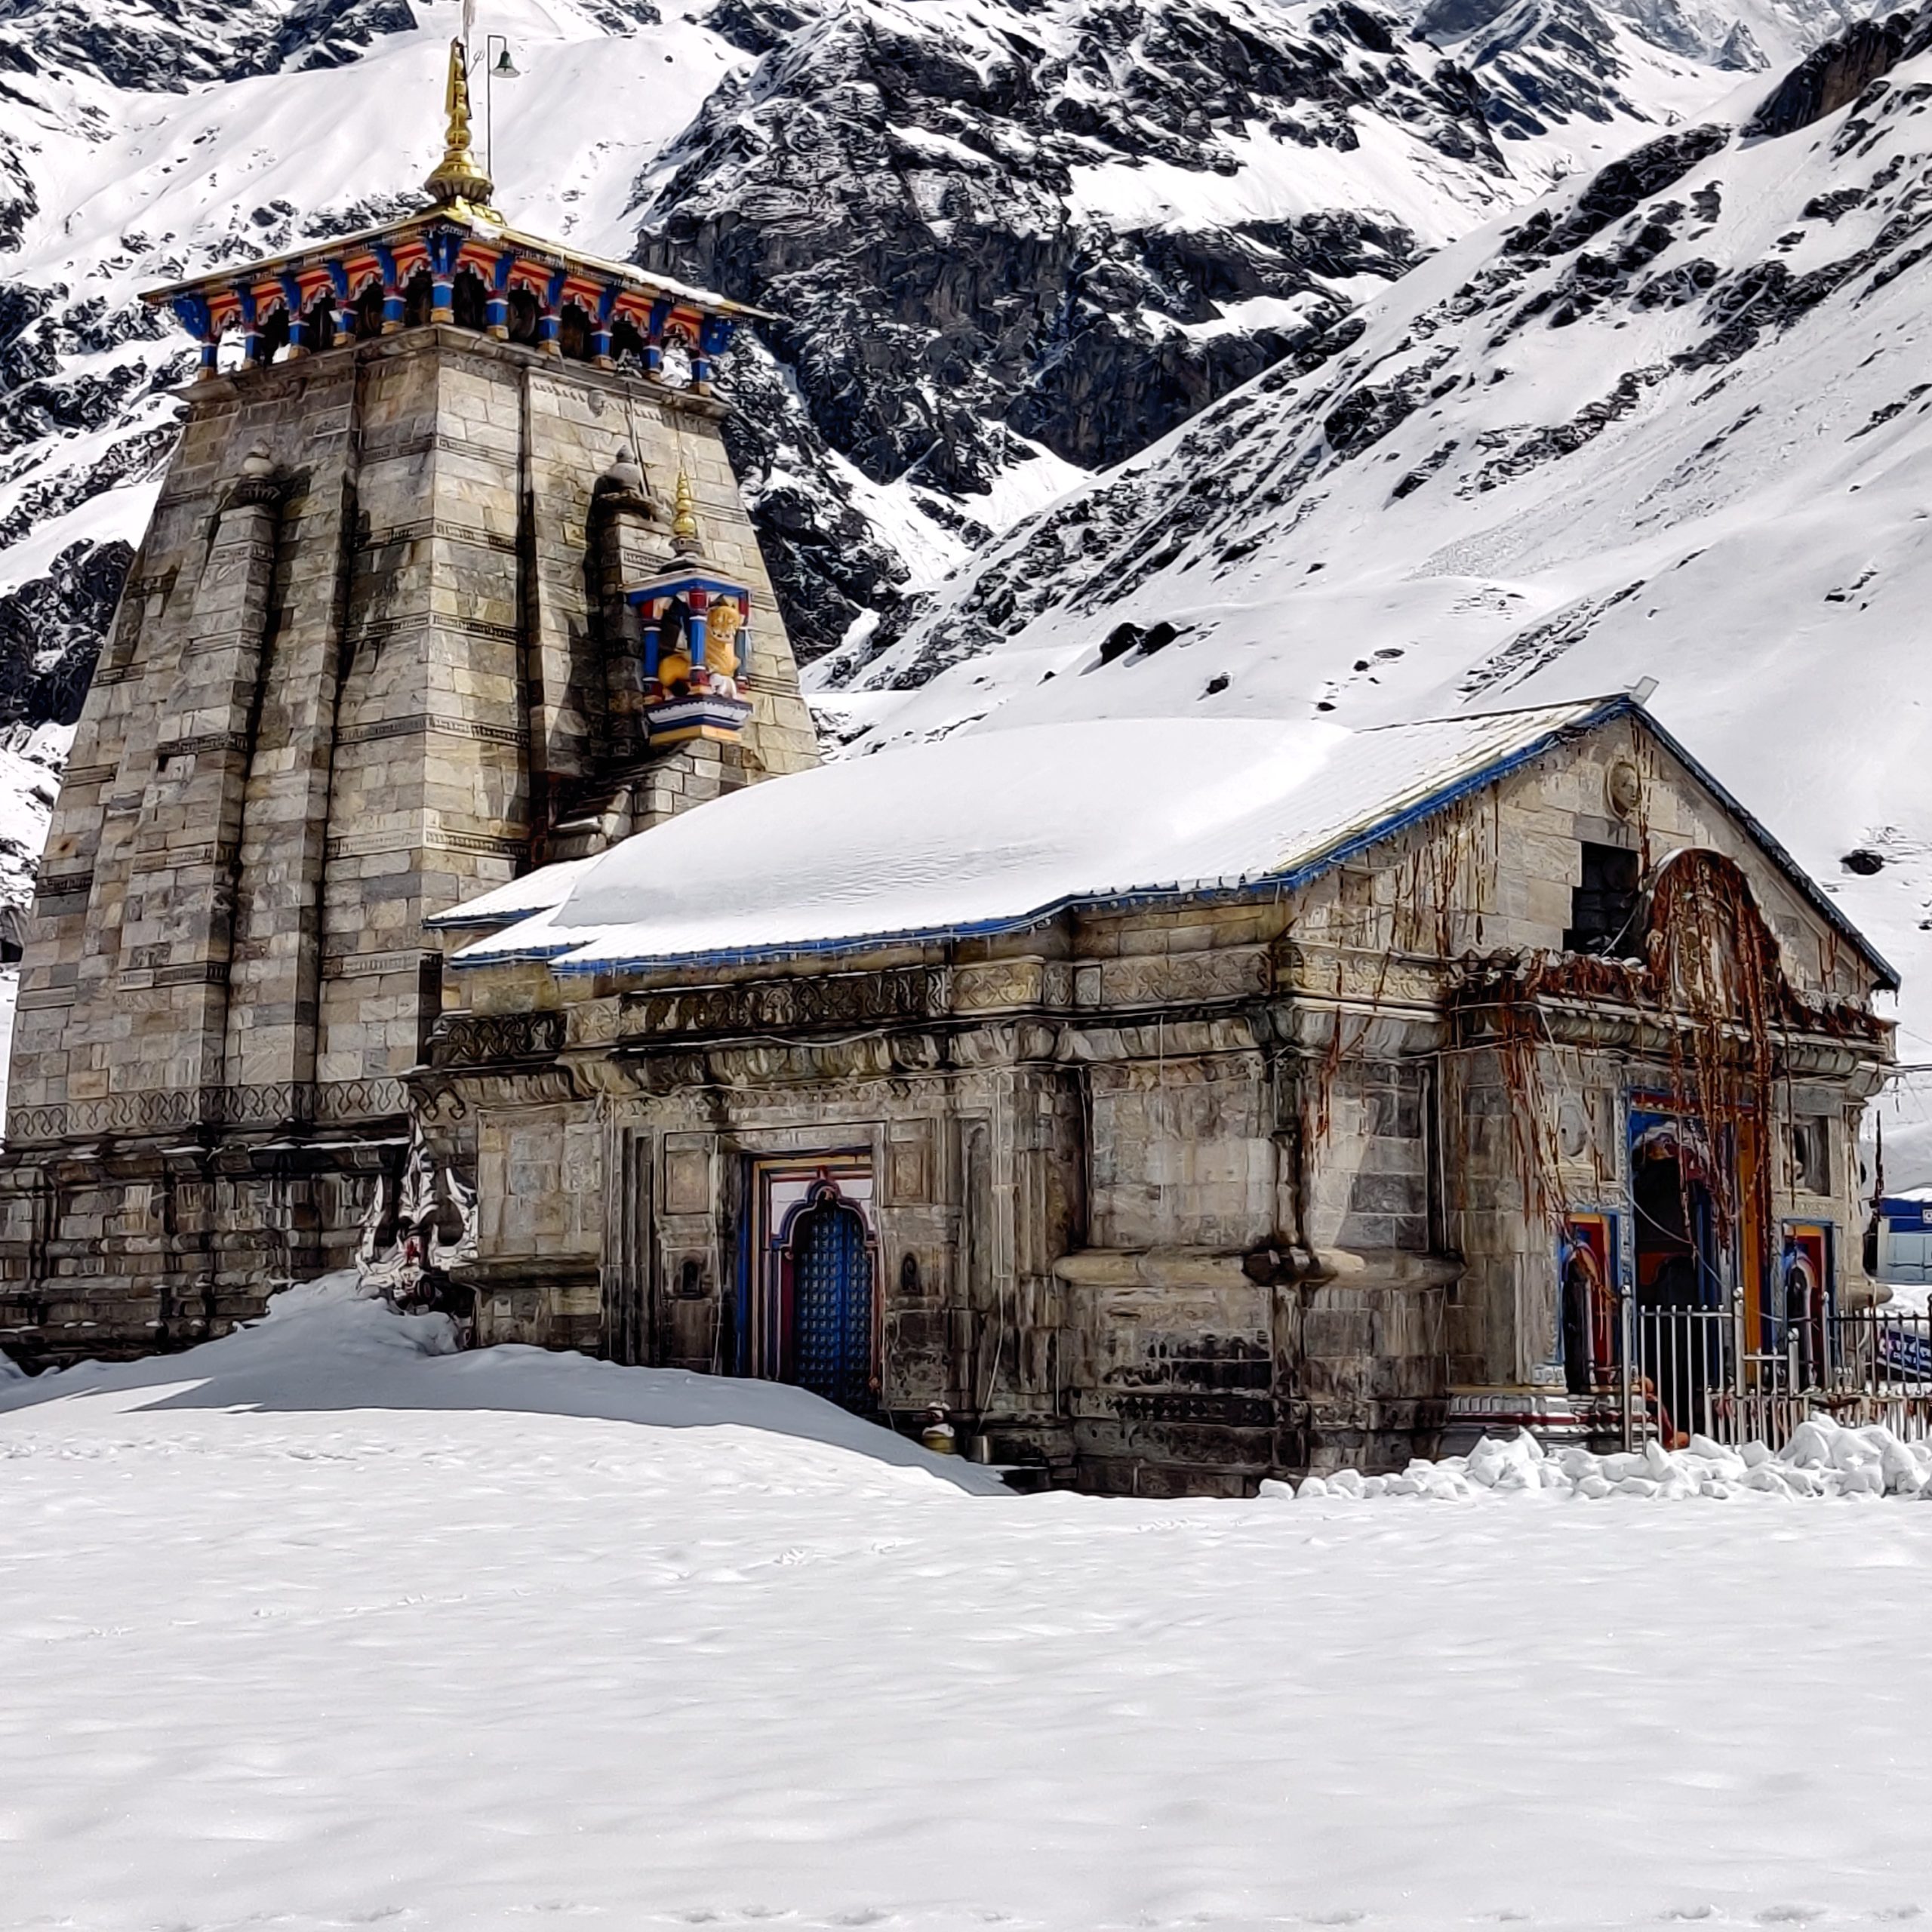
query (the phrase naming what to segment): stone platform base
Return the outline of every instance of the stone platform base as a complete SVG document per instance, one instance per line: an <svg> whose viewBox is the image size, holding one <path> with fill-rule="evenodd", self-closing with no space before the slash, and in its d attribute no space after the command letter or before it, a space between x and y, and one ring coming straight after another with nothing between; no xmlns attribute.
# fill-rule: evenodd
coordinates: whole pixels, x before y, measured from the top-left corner
<svg viewBox="0 0 1932 1932"><path fill-rule="evenodd" d="M1577 1445L1599 1451L1622 1447L1623 1417L1614 1397L1572 1397L1558 1389L1521 1388L1457 1391L1451 1396L1438 1454L1445 1456L1467 1454L1485 1435L1508 1438L1527 1430L1547 1450Z"/></svg>
<svg viewBox="0 0 1932 1932"><path fill-rule="evenodd" d="M0 1154L0 1352L31 1373L88 1359L122 1360L191 1347L262 1315L269 1295L288 1283L355 1264L360 1224L383 1175L398 1168L408 1143L401 1121L330 1128L328 1138L195 1129L162 1137L9 1149Z"/></svg>

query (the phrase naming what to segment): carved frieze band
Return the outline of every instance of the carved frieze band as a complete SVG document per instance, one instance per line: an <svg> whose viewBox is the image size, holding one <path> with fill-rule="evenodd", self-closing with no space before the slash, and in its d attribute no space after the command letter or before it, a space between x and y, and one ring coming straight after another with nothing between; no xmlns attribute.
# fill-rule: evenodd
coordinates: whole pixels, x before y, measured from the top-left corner
<svg viewBox="0 0 1932 1932"><path fill-rule="evenodd" d="M143 838L137 850L140 869L146 873L162 868L179 870L205 866L227 869L236 863L237 849L232 842L205 841L181 845L171 844L163 835Z"/></svg>
<svg viewBox="0 0 1932 1932"><path fill-rule="evenodd" d="M117 774L118 766L112 762L88 765L70 765L64 774L63 783L68 787L112 781Z"/></svg>
<svg viewBox="0 0 1932 1932"><path fill-rule="evenodd" d="M620 1026L626 1038L645 1038L659 1034L734 1034L783 1032L829 1024L921 1020L943 1016L949 1008L948 976L941 968L909 968L875 973L789 978L729 986L676 989L630 995L624 1000Z"/></svg>
<svg viewBox="0 0 1932 1932"><path fill-rule="evenodd" d="M358 651L367 647L391 641L400 638L420 636L434 629L453 635L515 644L520 641L521 632L514 626L494 624L476 620L452 620L420 614L371 622L355 629L350 640L351 649Z"/></svg>
<svg viewBox="0 0 1932 1932"><path fill-rule="evenodd" d="M441 518L426 518L374 530L357 545L358 549L373 550L423 540L441 540L515 554L518 548L515 538L475 526L466 525Z"/></svg>
<svg viewBox="0 0 1932 1932"><path fill-rule="evenodd" d="M230 968L228 961L192 961L156 968L128 968L117 976L116 986L126 991L181 986L200 985L226 986L229 981Z"/></svg>
<svg viewBox="0 0 1932 1932"><path fill-rule="evenodd" d="M338 835L328 839L327 856L330 860L422 850L514 859L521 858L528 852L527 840L450 829L432 822L419 826L386 829Z"/></svg>
<svg viewBox="0 0 1932 1932"><path fill-rule="evenodd" d="M38 884L37 897L41 900L85 896L91 892L94 875L91 867L82 871L45 875Z"/></svg>
<svg viewBox="0 0 1932 1932"><path fill-rule="evenodd" d="M375 437L365 438L361 457L364 466L409 459L435 452L463 455L500 466L515 460L516 448L514 437L505 444L488 443L445 432L415 435L386 447Z"/></svg>
<svg viewBox="0 0 1932 1932"><path fill-rule="evenodd" d="M439 1020L430 1043L430 1063L439 1068L554 1056L565 1043L565 1015L559 1011L518 1014L451 1015Z"/></svg>
<svg viewBox="0 0 1932 1932"><path fill-rule="evenodd" d="M184 648L184 654L189 656L203 655L229 648L258 649L262 640L259 629L257 626L240 624L189 636Z"/></svg>
<svg viewBox="0 0 1932 1932"><path fill-rule="evenodd" d="M202 734L176 741L160 743L156 749L162 759L214 752L247 753L251 747L247 732L232 731Z"/></svg>
<svg viewBox="0 0 1932 1932"><path fill-rule="evenodd" d="M204 1126L238 1126L306 1121L346 1124L384 1121L405 1112L406 1100L401 1083L392 1077L380 1076L341 1082L295 1082L189 1090L153 1090L110 1095L100 1100L11 1108L7 1116L7 1141L14 1146L97 1134Z"/></svg>
<svg viewBox="0 0 1932 1932"><path fill-rule="evenodd" d="M419 713L345 728L338 735L338 744L353 745L409 736L435 734L517 746L528 743L528 732L521 728L432 713Z"/></svg>
<svg viewBox="0 0 1932 1932"><path fill-rule="evenodd" d="M417 949L376 953L337 955L325 959L322 971L325 979L354 978L420 973L426 961L440 961L441 955Z"/></svg>

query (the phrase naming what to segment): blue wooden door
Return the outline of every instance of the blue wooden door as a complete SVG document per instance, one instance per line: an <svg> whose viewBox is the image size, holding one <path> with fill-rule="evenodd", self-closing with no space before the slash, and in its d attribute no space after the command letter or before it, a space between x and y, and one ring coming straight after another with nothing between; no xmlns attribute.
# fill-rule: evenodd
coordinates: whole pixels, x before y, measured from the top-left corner
<svg viewBox="0 0 1932 1932"><path fill-rule="evenodd" d="M872 1262L862 1217L850 1206L829 1198L805 1211L794 1228L792 1260L793 1378L798 1385L851 1410L865 1411L875 1405L872 1377L873 1290Z"/></svg>

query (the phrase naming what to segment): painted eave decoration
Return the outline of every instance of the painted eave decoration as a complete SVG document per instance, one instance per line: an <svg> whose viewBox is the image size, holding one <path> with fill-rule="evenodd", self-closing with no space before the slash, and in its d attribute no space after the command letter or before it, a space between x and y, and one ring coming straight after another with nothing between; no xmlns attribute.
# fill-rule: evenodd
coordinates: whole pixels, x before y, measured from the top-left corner
<svg viewBox="0 0 1932 1932"><path fill-rule="evenodd" d="M411 269L432 260L432 245L460 237L458 262L496 263L508 257L552 277L561 272L576 288L601 290L615 284L645 310L661 297L696 315L715 315L736 319L774 319L770 312L631 265L559 247L472 211L432 208L377 227L318 242L306 248L141 292L141 299L151 306L174 307L185 298L217 303L239 286L278 291L287 277L318 291L330 285L336 267L353 268L363 278L380 272L380 255L386 248Z"/></svg>

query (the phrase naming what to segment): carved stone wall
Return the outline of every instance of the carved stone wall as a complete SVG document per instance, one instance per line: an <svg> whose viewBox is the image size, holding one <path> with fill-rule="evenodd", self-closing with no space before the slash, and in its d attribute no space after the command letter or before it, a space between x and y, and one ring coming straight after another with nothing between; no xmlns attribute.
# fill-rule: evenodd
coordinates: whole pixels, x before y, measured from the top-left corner
<svg viewBox="0 0 1932 1932"><path fill-rule="evenodd" d="M275 1282L352 1260L374 1169L398 1170L408 1134L402 1076L420 1062L444 1004L443 958L423 920L514 877L550 851L561 814L609 773L609 589L592 553L593 491L615 465L632 463L665 499L686 469L707 555L752 591L757 651L746 683L753 706L732 782L801 768L817 756L789 651L720 440L718 405L464 331L424 327L195 385L183 434L81 721L23 967L0 1192L0 1347L30 1363L137 1352L197 1334L165 1310L192 1297L212 1330L257 1310ZM660 790L697 784L708 746L648 766Z"/></svg>
<svg viewBox="0 0 1932 1932"><path fill-rule="evenodd" d="M1178 894L1166 903L1072 911L1023 936L755 967L691 966L591 983L525 964L471 977L471 1011L445 1020L415 1097L466 1175L484 1147L601 1141L573 1186L601 1174L601 1223L518 1193L556 1189L564 1152L532 1153L518 1179L495 1155L496 1231L460 1280L476 1297L478 1337L572 1345L703 1371L730 1363L751 1175L759 1160L814 1153L860 1161L876 1186L888 1414L906 1423L937 1402L993 1452L1097 1491L1242 1494L1270 1472L1399 1464L1435 1450L1466 1400L1513 1418L1555 1386L1555 1213L1628 1204L1623 1143L1631 1093L1667 1077L1657 1025L1623 1004L1613 980L1540 1017L1533 1075L1464 1030L1456 994L1485 934L1552 956L1571 916L1583 844L1651 835L1611 816L1617 764L1637 755L1619 723L1288 894ZM1803 1116L1827 1151L1803 1176L1777 1137L1781 1208L1839 1228L1841 1284L1857 1285L1857 1115L1887 1051L1882 1028L1780 1040L1784 1113ZM1742 857L1805 996L1870 996L1874 977L1739 826L1660 748L1644 746L1638 789L1657 838L1706 839Z"/></svg>

